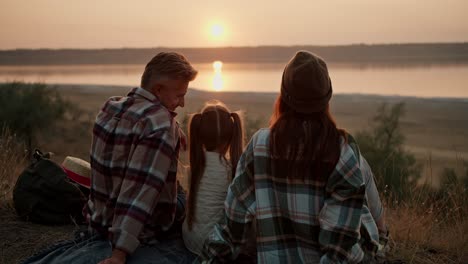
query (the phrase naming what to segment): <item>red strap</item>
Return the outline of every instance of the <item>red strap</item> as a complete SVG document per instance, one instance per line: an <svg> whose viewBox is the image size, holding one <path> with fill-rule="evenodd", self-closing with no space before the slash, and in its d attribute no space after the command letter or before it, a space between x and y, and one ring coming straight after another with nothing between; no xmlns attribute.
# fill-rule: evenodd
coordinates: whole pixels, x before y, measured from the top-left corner
<svg viewBox="0 0 468 264"><path fill-rule="evenodd" d="M90 178L77 174L76 173L65 168L63 168L67 175L70 179L85 187L89 189L90 187Z"/></svg>

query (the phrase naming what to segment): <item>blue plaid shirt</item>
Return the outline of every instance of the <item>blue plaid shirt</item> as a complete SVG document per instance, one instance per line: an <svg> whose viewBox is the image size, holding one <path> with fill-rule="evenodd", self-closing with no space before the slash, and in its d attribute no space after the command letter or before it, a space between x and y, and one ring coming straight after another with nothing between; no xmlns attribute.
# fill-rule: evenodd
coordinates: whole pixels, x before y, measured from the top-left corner
<svg viewBox="0 0 468 264"><path fill-rule="evenodd" d="M229 187L225 203L225 218L222 223L216 225L205 243L202 258L209 262L218 260L223 261L235 259L239 253L243 251L251 236L255 234L257 262L262 263L355 263L362 261L365 255L373 256L377 249L379 240L377 226L368 209L365 197L365 185L359 165L359 151L341 139L341 152L339 160L330 176L324 180L318 180L313 178L295 179L272 177L271 158L269 152L269 129L262 129L255 134L244 152L238 164L236 175Z"/></svg>

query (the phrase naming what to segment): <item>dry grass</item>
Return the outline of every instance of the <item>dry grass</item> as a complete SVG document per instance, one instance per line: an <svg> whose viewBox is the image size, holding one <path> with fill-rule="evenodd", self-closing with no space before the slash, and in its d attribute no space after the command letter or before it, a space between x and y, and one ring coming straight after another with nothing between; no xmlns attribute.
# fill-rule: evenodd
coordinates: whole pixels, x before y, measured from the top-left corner
<svg viewBox="0 0 468 264"><path fill-rule="evenodd" d="M410 263L468 263L468 191L461 181L448 185L446 185L442 188L435 189L426 184L418 186L406 200L398 202L390 197L385 200L385 205L387 214L386 219L390 227L393 247L390 253L390 257L398 257Z"/></svg>
<svg viewBox="0 0 468 264"><path fill-rule="evenodd" d="M453 209L445 208L436 208L432 205L401 204L395 207L387 209L387 219L391 232L391 250L389 255L389 259L401 259L408 263L467 263L468 259L468 222L466 218L466 208L464 217L460 217L459 213L454 213Z"/></svg>
<svg viewBox="0 0 468 264"><path fill-rule="evenodd" d="M18 142L16 136L11 133L7 128L0 128L0 201L4 201L11 198L11 191L18 175L21 171L26 163L26 154L24 146Z"/></svg>

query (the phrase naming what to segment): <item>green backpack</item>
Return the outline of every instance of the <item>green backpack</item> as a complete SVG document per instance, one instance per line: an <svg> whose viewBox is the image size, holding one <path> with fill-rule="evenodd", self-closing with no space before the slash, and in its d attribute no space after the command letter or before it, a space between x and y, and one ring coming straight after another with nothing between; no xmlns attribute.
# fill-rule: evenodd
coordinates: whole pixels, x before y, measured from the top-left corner
<svg viewBox="0 0 468 264"><path fill-rule="evenodd" d="M40 151L36 150L33 156L33 161L19 176L13 191L13 199L15 208L17 213L21 219L43 224L65 224L74 222L83 223L82 209L86 201L86 197L77 185L70 181L61 166L48 158Z"/></svg>

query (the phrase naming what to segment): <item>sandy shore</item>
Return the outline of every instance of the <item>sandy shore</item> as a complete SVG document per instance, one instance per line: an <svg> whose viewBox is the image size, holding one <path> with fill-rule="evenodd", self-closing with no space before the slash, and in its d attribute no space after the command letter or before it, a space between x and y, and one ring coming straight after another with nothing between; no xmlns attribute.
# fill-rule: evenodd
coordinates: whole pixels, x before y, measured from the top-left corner
<svg viewBox="0 0 468 264"><path fill-rule="evenodd" d="M369 128L377 108L383 103L393 104L400 102L406 102L406 113L401 122L401 127L406 139L405 148L414 153L423 167L423 179L437 185L440 174L444 167L449 167L461 171L464 159L468 161L468 99L432 99L408 97L391 97L371 95L347 94L335 94L331 103L333 113L339 126L352 133ZM217 99L225 103L232 110L243 110L247 120L259 126L267 126L272 110L272 106L277 94L269 93L208 92L190 89L186 97L186 106L178 111L180 121L185 115L200 109L206 100ZM58 90L66 98L80 106L84 110L89 112L91 116L97 113L103 102L109 97L115 95L125 95L131 87L116 86L58 85Z"/></svg>

